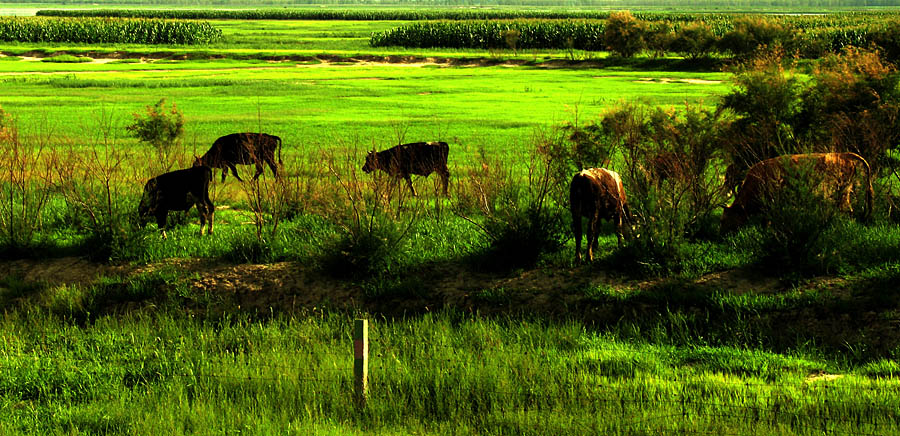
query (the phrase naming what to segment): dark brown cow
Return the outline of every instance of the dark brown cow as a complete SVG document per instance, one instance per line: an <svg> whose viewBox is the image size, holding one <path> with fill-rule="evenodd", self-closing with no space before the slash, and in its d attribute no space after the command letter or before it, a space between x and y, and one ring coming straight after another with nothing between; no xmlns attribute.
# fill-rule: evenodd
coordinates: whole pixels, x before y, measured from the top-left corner
<svg viewBox="0 0 900 436"><path fill-rule="evenodd" d="M852 212L850 197L853 187L853 182L857 167L861 166L865 170L866 210L863 216L868 217L872 213L874 195L871 180L871 170L865 159L854 153L813 153L788 155L765 160L756 164L748 170L732 205L724 208L720 229L721 233L726 234L742 226L752 216L760 213L768 203L775 201L775 197L785 186L791 176L802 176L808 174L818 179L812 187L820 191L825 198L837 197L838 208Z"/></svg>
<svg viewBox="0 0 900 436"><path fill-rule="evenodd" d="M186 211L196 205L200 218L200 228L202 236L205 223L209 222L208 233L212 235L213 227L214 206L208 195L208 189L212 179L212 168L205 166L199 166L165 173L151 179L146 182L141 201L138 208L139 220L141 227L145 226L149 221L151 216L155 217L158 227L163 233L163 237L166 237L165 231L167 223L167 216L169 211Z"/></svg>
<svg viewBox="0 0 900 436"><path fill-rule="evenodd" d="M219 168L223 170L221 179L224 183L229 167L237 180L242 181L236 169L235 164L247 165L255 163L256 171L253 180L257 179L263 172L262 162L267 163L274 175L278 177L277 167L274 160L275 151L278 150L278 160L279 164L283 163L281 159L281 139L277 136L261 133L235 133L218 138L207 152L202 156L196 158L193 165L198 166L204 165L214 168Z"/></svg>
<svg viewBox="0 0 900 436"><path fill-rule="evenodd" d="M434 172L438 173L442 179L444 196L447 194L450 173L447 164L449 149L448 143L443 142L420 142L399 145L380 152L372 151L367 154L365 163L361 170L367 173L377 170L381 170L395 177L401 177L406 180L413 196L417 195L411 182L411 174L427 176Z"/></svg>
<svg viewBox="0 0 900 436"><path fill-rule="evenodd" d="M570 182L570 209L572 216L572 222L576 246L576 257L578 261L582 261L581 250L582 217L588 218L588 224L586 236L589 260L593 260L593 251L597 244L600 223L600 219L610 219L616 226L617 237L620 245L625 234L629 217L626 194L619 176L616 172L601 168L590 168L575 174Z"/></svg>
<svg viewBox="0 0 900 436"><path fill-rule="evenodd" d="M723 188L734 196L736 196L738 188L741 184L745 177L748 167L744 164L733 162L728 165L725 171Z"/></svg>

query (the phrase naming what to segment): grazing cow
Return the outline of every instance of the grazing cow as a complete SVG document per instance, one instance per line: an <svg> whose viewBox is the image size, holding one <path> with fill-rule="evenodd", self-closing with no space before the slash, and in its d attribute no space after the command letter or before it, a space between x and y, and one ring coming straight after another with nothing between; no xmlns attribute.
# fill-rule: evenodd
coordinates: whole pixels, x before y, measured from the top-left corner
<svg viewBox="0 0 900 436"><path fill-rule="evenodd" d="M212 169L206 165L164 173L147 181L138 210L141 228L149 222L151 216L155 216L158 227L162 230L164 239L168 211L186 211L196 205L200 218L200 227L202 236L204 224L209 221L208 233L213 234L213 224L214 206L208 195L208 191L212 178Z"/></svg>
<svg viewBox="0 0 900 436"><path fill-rule="evenodd" d="M447 195L449 178L450 174L447 165L449 150L448 144L444 142L420 142L399 145L380 152L372 151L367 154L365 163L361 170L367 173L377 170L381 170L395 177L401 177L406 180L413 196L417 195L411 181L411 174L427 176L434 172L438 173L442 177L444 195Z"/></svg>
<svg viewBox="0 0 900 436"><path fill-rule="evenodd" d="M725 171L723 188L734 196L736 196L738 188L744 179L748 167L741 163L733 162L728 165Z"/></svg>
<svg viewBox="0 0 900 436"><path fill-rule="evenodd" d="M277 147L279 164L283 163L281 157L281 139L277 136L261 133L235 133L218 138L207 152L202 157L196 157L193 166L199 166L204 165L213 168L219 168L223 170L221 179L224 183L229 167L233 175L240 181L242 181L234 165L239 164L245 165L255 164L256 170L253 180L257 179L263 172L262 162L267 163L274 175L278 178L277 167L273 158Z"/></svg>
<svg viewBox="0 0 900 436"><path fill-rule="evenodd" d="M610 219L616 226L617 237L620 245L629 220L630 222L626 195L620 177L616 172L601 168L590 168L575 174L570 182L570 209L572 216L572 222L576 245L576 257L579 263L582 259L581 254L581 217L588 217L588 224L586 236L588 257L592 262L594 249L597 244L600 223L600 219Z"/></svg>
<svg viewBox="0 0 900 436"><path fill-rule="evenodd" d="M872 211L874 194L871 182L871 170L864 158L854 153L812 153L787 155L765 160L754 165L748 170L732 205L724 207L720 229L721 233L726 234L745 224L749 217L760 213L766 205L772 203L789 182L791 177L802 177L811 176L817 179L811 187L820 191L825 199L837 194L838 208L852 212L850 197L853 187L853 180L858 166L865 170L866 207L864 217L869 217Z"/></svg>

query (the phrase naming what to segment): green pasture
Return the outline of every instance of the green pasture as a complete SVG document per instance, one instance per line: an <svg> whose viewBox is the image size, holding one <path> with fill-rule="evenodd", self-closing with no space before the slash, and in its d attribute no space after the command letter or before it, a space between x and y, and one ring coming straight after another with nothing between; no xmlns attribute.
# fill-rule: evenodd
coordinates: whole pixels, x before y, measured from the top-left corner
<svg viewBox="0 0 900 436"><path fill-rule="evenodd" d="M51 127L55 137L86 144L101 112L119 125L129 122L132 114L163 98L175 103L186 116L185 141L201 152L218 137L231 132L262 130L282 137L288 154L335 148L339 144L361 149L384 148L399 141L442 140L451 143L451 159L460 164L468 153L483 149L490 155L516 156L527 151L524 144L536 130L551 129L565 122L587 121L615 103L626 100L673 106L713 103L730 86L726 73L637 72L580 68L554 69L519 67L485 67L455 68L436 65L343 65L285 62L265 63L232 61L178 62L174 63L68 64L21 61L0 62L0 92L5 96L1 107L17 117L26 132ZM124 126L113 130L116 135L125 136Z"/></svg>

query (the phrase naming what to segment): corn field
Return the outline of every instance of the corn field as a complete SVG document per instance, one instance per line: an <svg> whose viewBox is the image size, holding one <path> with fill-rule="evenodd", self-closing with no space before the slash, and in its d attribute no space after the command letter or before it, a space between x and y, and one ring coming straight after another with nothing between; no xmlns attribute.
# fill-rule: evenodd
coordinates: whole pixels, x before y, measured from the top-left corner
<svg viewBox="0 0 900 436"><path fill-rule="evenodd" d="M222 31L205 22L187 21L168 21L160 19L69 18L19 17L0 18L0 41L33 42L92 43L176 44L205 44L217 41L222 37Z"/></svg>
<svg viewBox="0 0 900 436"><path fill-rule="evenodd" d="M520 20L518 21L473 21L451 22L447 21L415 23L373 35L369 43L373 46L399 46L429 48L435 47L458 48L478 48L483 49L515 47L523 49L542 48L571 48L587 50L603 50L602 38L604 29L603 21L580 21L564 20L556 21ZM514 43L510 38L513 34L516 39Z"/></svg>
<svg viewBox="0 0 900 436"><path fill-rule="evenodd" d="M814 58L838 52L849 46L867 48L874 45L888 52L897 51L900 13L894 12L876 13L852 13L812 16L785 16L706 14L634 14L640 31L632 37L661 41L674 41L690 24L701 23L709 28L712 38L711 53L717 52L723 55L742 55L746 53L734 43L750 45L746 50L752 49L759 45L780 46L803 57ZM600 51L610 49L604 42L604 32L608 25L608 20L555 20L517 19L511 20L426 21L407 24L370 36L370 45L375 47L396 46L420 48L525 49L569 49ZM679 52L675 47L660 46L648 47L658 52ZM652 34L669 34L668 38Z"/></svg>

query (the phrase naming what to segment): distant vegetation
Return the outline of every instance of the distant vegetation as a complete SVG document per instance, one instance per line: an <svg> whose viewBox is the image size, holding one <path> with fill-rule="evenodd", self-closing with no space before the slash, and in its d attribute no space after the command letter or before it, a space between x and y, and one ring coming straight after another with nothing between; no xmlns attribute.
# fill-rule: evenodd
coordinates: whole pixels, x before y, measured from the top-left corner
<svg viewBox="0 0 900 436"><path fill-rule="evenodd" d="M815 10L845 8L893 7L900 5L899 0L774 0L763 2L752 0L632 0L488 0L481 1L463 0L263 0L248 1L244 0L216 0L205 4L211 7L224 8L263 6L355 5L360 6L434 6L481 7L485 6L528 7L562 7L569 8L578 7L620 9L706 10L732 10L743 11L756 10ZM196 0L147 0L138 2L131 0L140 6L159 5L174 5L196 7ZM120 5L130 3L117 0L68 0L66 4L81 5L95 5L99 4ZM57 0L31 2L59 4Z"/></svg>
<svg viewBox="0 0 900 436"><path fill-rule="evenodd" d="M160 19L114 19L92 18L54 18L10 17L0 19L0 41L33 42L92 43L182 44L203 44L213 42L221 38L221 31L204 22L188 21L168 21Z"/></svg>
<svg viewBox="0 0 900 436"><path fill-rule="evenodd" d="M464 21L460 22L436 21L412 23L372 35L370 45L377 46L472 48L508 48L510 41L506 36L513 31L517 36L514 49L571 49L597 51L608 50L623 56L631 56L646 51L658 56L673 52L693 59L714 55L745 57L751 55L762 47L778 47L808 58L818 58L851 46L864 47L877 46L889 54L898 53L899 13L847 13L811 16L775 16L720 14L632 14L628 12L615 12L604 20L548 20Z"/></svg>

